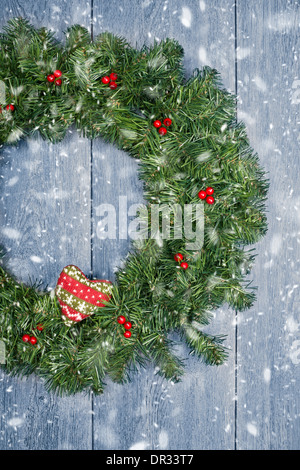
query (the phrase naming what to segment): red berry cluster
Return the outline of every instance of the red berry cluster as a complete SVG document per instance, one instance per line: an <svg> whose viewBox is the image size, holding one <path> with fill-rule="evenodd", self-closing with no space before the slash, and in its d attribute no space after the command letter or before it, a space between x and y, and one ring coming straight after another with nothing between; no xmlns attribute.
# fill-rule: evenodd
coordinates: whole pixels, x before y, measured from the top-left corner
<svg viewBox="0 0 300 470"><path fill-rule="evenodd" d="M56 86L61 86L62 82L61 78L60 77L62 76L62 72L60 70L56 70L52 73L54 74L49 74L47 77L48 82L52 83L54 82Z"/></svg>
<svg viewBox="0 0 300 470"><path fill-rule="evenodd" d="M9 104L5 107L7 111L14 111L15 109L14 105L13 104ZM2 109L0 105L0 113L2 113Z"/></svg>
<svg viewBox="0 0 300 470"><path fill-rule="evenodd" d="M124 333L124 337L129 338L131 337L131 332L129 331L132 327L132 323L130 321L126 321L126 319L125 317L121 315L122 316L118 316L117 320L119 324L123 325L126 331Z"/></svg>
<svg viewBox="0 0 300 470"><path fill-rule="evenodd" d="M198 193L198 197L203 200L205 199L205 201L209 204L213 204L215 200L213 196L211 195L214 193L214 189L211 187L207 187L206 190L202 190Z"/></svg>
<svg viewBox="0 0 300 470"><path fill-rule="evenodd" d="M199 191L198 196L200 199L205 200L209 204L213 204L215 200L213 196L211 195L214 193L214 189L212 187L208 187L204 190ZM183 261L184 257L181 253L176 253L174 256L175 261L177 261L182 269L186 270L189 266L187 262Z"/></svg>
<svg viewBox="0 0 300 470"><path fill-rule="evenodd" d="M172 124L172 120L169 118L165 118L163 121L164 126L162 126L162 122L160 120L156 120L153 122L153 126L158 129L159 134L161 135L165 135L167 132L167 127L168 127Z"/></svg>
<svg viewBox="0 0 300 470"><path fill-rule="evenodd" d="M33 345L35 345L37 342L37 338L35 336L31 336L27 334L24 334L22 338L23 342L27 343L29 342ZM36 327L36 328L38 331L42 331L43 329L43 325L39 323Z"/></svg>
<svg viewBox="0 0 300 470"><path fill-rule="evenodd" d="M117 88L117 84L116 81L118 77L118 75L117 74L112 72L109 76L103 76L101 79L102 83L105 84L109 84L110 89L115 89Z"/></svg>
<svg viewBox="0 0 300 470"><path fill-rule="evenodd" d="M176 253L174 257L175 261L179 262L180 263L180 267L185 270L189 267L187 266L189 266L187 262L183 261L183 257L184 258L182 254L180 253Z"/></svg>

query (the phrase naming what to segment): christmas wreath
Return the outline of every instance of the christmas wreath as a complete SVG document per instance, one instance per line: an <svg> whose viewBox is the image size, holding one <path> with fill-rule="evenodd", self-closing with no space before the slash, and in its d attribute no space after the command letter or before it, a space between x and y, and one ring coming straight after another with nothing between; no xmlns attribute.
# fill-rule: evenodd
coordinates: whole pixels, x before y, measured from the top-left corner
<svg viewBox="0 0 300 470"><path fill-rule="evenodd" d="M2 146L38 132L48 141L57 142L63 138L68 128L74 123L82 134L91 139L101 137L139 160L139 177L143 180L147 207L162 204L171 210L167 215L160 217L155 236L142 237L134 242L123 266L117 270L115 283L104 280L90 280L75 266L66 266L59 276L54 292L44 292L35 285L26 286L0 266L0 339L6 350L4 369L11 374L26 375L36 372L43 378L48 389L70 394L85 390L102 393L106 375L116 382L126 382L132 370L151 360L156 364L158 373L177 382L183 374L183 361L175 355L169 333L174 330L187 342L192 354L196 354L208 364L222 365L228 354L223 336L213 336L203 331L217 308L225 303L238 311L252 306L255 296L246 278L254 259L253 249L246 250L245 246L256 242L267 230L265 207L268 183L257 156L250 147L244 124L236 122L236 100L232 94L223 89L217 71L208 67L195 71L190 79L185 80L182 62L183 50L176 40L167 39L140 50L134 49L122 38L107 32L99 35L92 41L87 30L77 24L67 29L64 47L55 40L52 33L44 28L36 29L22 18L11 20L0 37L0 139ZM194 228L201 217L203 237L201 247L191 248L186 234L176 238L176 207L198 206L202 211L188 212L188 222ZM170 236L164 240L160 231L169 217Z"/></svg>

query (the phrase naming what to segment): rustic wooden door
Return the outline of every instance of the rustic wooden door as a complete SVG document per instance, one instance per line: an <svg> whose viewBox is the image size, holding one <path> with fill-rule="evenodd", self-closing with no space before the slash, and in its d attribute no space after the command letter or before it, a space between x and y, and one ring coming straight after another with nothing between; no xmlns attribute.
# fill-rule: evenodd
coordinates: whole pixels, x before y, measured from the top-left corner
<svg viewBox="0 0 300 470"><path fill-rule="evenodd" d="M24 381L1 373L0 390L0 449L242 449L300 449L300 425L299 370L300 366L299 309L299 225L300 221L299 170L299 112L300 106L299 45L300 4L293 0L256 1L252 0L122 0L67 0L43 1L1 0L0 28L13 16L27 17L33 25L51 28L58 39L63 39L63 31L70 25L78 23L88 28L93 36L106 30L125 37L135 48L166 37L175 37L185 49L184 66L188 77L197 66L209 65L219 70L225 87L238 95L237 116L246 123L251 143L269 174L271 184L268 207L269 233L257 247L258 255L252 279L258 287L257 302L251 310L238 315L225 307L216 312L209 330L226 334L230 355L226 364L218 368L206 366L189 356L186 348L180 345L181 353L186 360L186 373L181 383L175 385L157 376L151 367L135 376L130 384L123 386L108 382L104 395L99 397L83 395L61 398L46 392L41 380L34 376ZM8 249L7 265L21 281L41 280L44 286L53 287L62 268L69 263L78 265L87 275L114 280L114 270L128 250L129 241L118 239L104 242L97 237L98 205L112 201L118 207L119 196L126 196L129 204L142 202L142 187L137 175L137 163L125 153L98 140L91 141L81 137L71 128L63 142L53 146L38 138L23 141L16 147L1 149L0 241Z"/></svg>

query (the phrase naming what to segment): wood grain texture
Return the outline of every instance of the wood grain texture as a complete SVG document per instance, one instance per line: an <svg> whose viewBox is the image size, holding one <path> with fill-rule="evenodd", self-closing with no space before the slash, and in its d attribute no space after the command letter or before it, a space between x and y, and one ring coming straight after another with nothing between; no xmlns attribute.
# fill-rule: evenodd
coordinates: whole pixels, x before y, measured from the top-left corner
<svg viewBox="0 0 300 470"><path fill-rule="evenodd" d="M189 358L187 347L180 345L180 355L186 359L186 373L181 384L174 385L156 376L153 367L134 376L131 383L124 386L108 383L104 396L94 398L94 449L128 449L132 448L159 449L196 449L233 448L235 423L234 406L234 386L235 382L234 363L234 313L224 309L216 312L216 317L210 327L211 332L228 334L227 346L232 350L227 364L219 368L207 367L196 358ZM205 7L203 2L185 1L162 2L158 1L93 1L93 27L94 35L107 30L126 38L133 47L139 48L145 43L150 46L157 39L172 37L178 40L185 50L184 66L188 78L195 68L207 64L221 71L224 85L232 91L235 87L234 62L234 10L230 1L212 1ZM94 226L93 251L93 272L96 277L106 275L110 277L128 251L130 240L100 240L97 236L97 223L96 208L105 203L116 204L117 215L119 196L127 196L128 204L143 202L142 187L137 174L138 164L125 153L105 144L99 139L93 142L93 204Z"/></svg>
<svg viewBox="0 0 300 470"><path fill-rule="evenodd" d="M60 271L67 263L76 263L88 274L91 268L90 243L91 212L90 191L90 170L91 146L89 140L81 138L71 130L63 142L56 145L49 145L39 137L22 142L16 147L7 147L3 150L1 160L1 199L0 203L1 241L7 250L6 265L20 280L27 282L38 280L43 281L43 287L54 287ZM1 405L1 422L0 449L87 449L92 447L92 428L91 399L83 395L61 399L47 393L40 379L33 376L24 381L2 374L0 383ZM67 26L77 22L89 27L90 23L90 3L84 15L81 2L33 2L1 1L2 14L0 22L1 29L10 18L17 16L27 17L32 24L39 26L43 25L53 30L57 39L63 39L63 31Z"/></svg>
<svg viewBox="0 0 300 470"><path fill-rule="evenodd" d="M267 236L258 245L258 256L254 273L254 284L258 286L258 300L251 311L239 316L238 331L238 387L237 448L242 449L300 449L299 413L300 409L299 384L300 374L299 299L299 211L300 207L299 186L299 117L300 105L299 46L300 4L296 1L246 2L238 0L238 91L239 99L238 116L245 121L252 146L257 150L270 179L270 187L268 205L268 216L269 230Z"/></svg>
<svg viewBox="0 0 300 470"><path fill-rule="evenodd" d="M225 87L239 94L238 118L245 122L251 143L269 174L271 184L268 203L269 233L257 246L258 254L256 266L250 277L258 287L258 299L252 310L238 315L236 326L234 313L224 308L218 311L207 332L228 334L227 345L231 349L228 363L218 368L205 366L195 358L190 358L184 345L178 346L177 351L186 361L186 373L181 384L173 384L157 376L153 366L132 376L132 382L124 386L108 383L104 395L96 398L83 396L60 398L46 392L41 380L34 376L24 381L0 375L0 449L296 449L300 449L300 431L299 366L300 362L299 313L299 215L300 205L298 171L300 85L299 66L299 42L300 6L297 0L264 2L219 0L203 1L116 0L66 1L1 0L1 29L10 17L25 16L36 26L44 25L53 30L57 39L63 39L63 32L70 24L79 23L89 28L94 35L107 30L126 38L132 46L138 47L166 37L175 37L185 49L184 66L188 77L197 66L209 65L218 69ZM100 204L112 202L118 215L119 196L127 196L127 204L143 202L142 185L137 176L138 164L126 154L99 140L91 142L69 132L66 139L54 147L37 138L21 143L15 148L5 148L1 154L0 242L8 249L7 265L21 280L38 279L53 287L64 264L75 263L87 274L114 279L114 271L128 251L130 240L100 240L97 234Z"/></svg>
<svg viewBox="0 0 300 470"><path fill-rule="evenodd" d="M21 143L16 147L5 147L2 152L2 166L1 171L3 184L1 213L3 220L2 238L7 252L6 267L18 276L19 280L26 282L30 279L39 281L51 288L55 287L58 272L68 263L80 264L85 272L90 272L90 215L91 211L90 190L90 144L87 139L81 139L72 133L67 135L63 142L51 146L40 138L33 138Z"/></svg>

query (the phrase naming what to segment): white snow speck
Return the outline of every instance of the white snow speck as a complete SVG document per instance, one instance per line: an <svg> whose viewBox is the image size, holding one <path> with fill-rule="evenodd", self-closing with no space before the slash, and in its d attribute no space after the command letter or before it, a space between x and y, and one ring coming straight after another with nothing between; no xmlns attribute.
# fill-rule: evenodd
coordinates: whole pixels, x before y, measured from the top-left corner
<svg viewBox="0 0 300 470"><path fill-rule="evenodd" d="M8 420L7 424L10 426L14 427L15 430L24 423L24 419L23 419L19 417L15 417Z"/></svg>
<svg viewBox="0 0 300 470"><path fill-rule="evenodd" d="M33 261L35 263L42 263L43 261L43 259L38 256L33 255L33 256L30 257L31 261Z"/></svg>
<svg viewBox="0 0 300 470"><path fill-rule="evenodd" d="M277 31L281 31L285 30L286 31L290 29L295 28L299 25L296 24L296 15L291 11L292 12L285 11L287 12L281 12L270 17L268 21L268 28L271 30Z"/></svg>
<svg viewBox="0 0 300 470"><path fill-rule="evenodd" d="M236 51L237 53L237 58L238 60L242 60L248 56L250 55L250 49L248 48L242 48L238 47Z"/></svg>
<svg viewBox="0 0 300 470"><path fill-rule="evenodd" d="M54 299L56 294L55 293L55 289L51 289L49 294L51 299Z"/></svg>
<svg viewBox="0 0 300 470"><path fill-rule="evenodd" d="M201 46L200 48L199 46L198 55L199 59L201 63L206 64L207 64L207 56L205 48Z"/></svg>
<svg viewBox="0 0 300 470"><path fill-rule="evenodd" d="M265 82L261 77L257 76L255 77L254 77L253 81L259 90L263 92L267 91L267 86Z"/></svg>
<svg viewBox="0 0 300 470"><path fill-rule="evenodd" d="M6 87L5 83L1 80L0 81L0 101L1 103L5 103L6 99Z"/></svg>
<svg viewBox="0 0 300 470"><path fill-rule="evenodd" d="M256 122L254 118L249 114L243 111L239 111L239 119L240 119L245 122L248 126L253 126L255 123Z"/></svg>
<svg viewBox="0 0 300 470"><path fill-rule="evenodd" d="M202 153L197 157L197 161L202 162L208 160L211 156L212 155L210 151L209 150Z"/></svg>
<svg viewBox="0 0 300 470"><path fill-rule="evenodd" d="M204 0L200 0L199 2L199 6L201 11L204 12L206 8L206 4L205 4Z"/></svg>
<svg viewBox="0 0 300 470"><path fill-rule="evenodd" d="M294 333L298 331L299 325L293 316L289 316L286 321L286 325L285 325L284 329L291 333Z"/></svg>
<svg viewBox="0 0 300 470"><path fill-rule="evenodd" d="M145 441L141 441L139 442L138 442L132 445L129 449L130 450L144 450L151 445Z"/></svg>
<svg viewBox="0 0 300 470"><path fill-rule="evenodd" d="M61 11L61 8L60 7L56 5L52 5L51 7L53 14L58 13L62 12Z"/></svg>
<svg viewBox="0 0 300 470"><path fill-rule="evenodd" d="M167 432L163 430L163 431L160 432L159 437L159 449L167 449L168 447L169 439L168 441L168 436Z"/></svg>
<svg viewBox="0 0 300 470"><path fill-rule="evenodd" d="M190 28L192 19L192 15L190 9L191 8L186 7L182 7L182 13L180 19L181 22L185 27Z"/></svg>
<svg viewBox="0 0 300 470"><path fill-rule="evenodd" d="M295 340L297 341L293 341L291 348L290 354L289 356L293 364L297 365L300 364L300 340Z"/></svg>
<svg viewBox="0 0 300 470"><path fill-rule="evenodd" d="M6 185L9 187L13 186L18 182L19 178L20 177L16 176L12 178L7 181Z"/></svg>
<svg viewBox="0 0 300 470"><path fill-rule="evenodd" d="M254 436L255 437L257 437L258 433L257 427L252 423L247 423L247 430L249 433L250 434Z"/></svg>
<svg viewBox="0 0 300 470"><path fill-rule="evenodd" d="M14 142L18 141L21 137L23 135L23 131L22 130L17 128L18 129L13 129L10 133L7 138L7 142L13 143Z"/></svg>
<svg viewBox="0 0 300 470"><path fill-rule="evenodd" d="M292 89L295 89L292 94L291 104L296 104L296 105L300 104L300 80L294 80L292 85Z"/></svg>
<svg viewBox="0 0 300 470"><path fill-rule="evenodd" d="M151 4L151 0L145 0L142 4L142 8L146 8Z"/></svg>
<svg viewBox="0 0 300 470"><path fill-rule="evenodd" d="M3 235L4 235L9 238L12 239L16 240L20 238L21 237L21 233L17 230L10 227L4 227L2 230Z"/></svg>
<svg viewBox="0 0 300 470"><path fill-rule="evenodd" d="M265 383L268 383L266 384L270 383L271 377L271 370L269 368L265 368L264 371L263 376L264 374L264 379Z"/></svg>
<svg viewBox="0 0 300 470"><path fill-rule="evenodd" d="M225 428L225 432L227 433L230 432L231 427L230 424L227 424Z"/></svg>
<svg viewBox="0 0 300 470"><path fill-rule="evenodd" d="M270 249L272 254L276 255L279 253L282 243L282 238L280 234L274 234L272 238L271 243Z"/></svg>

